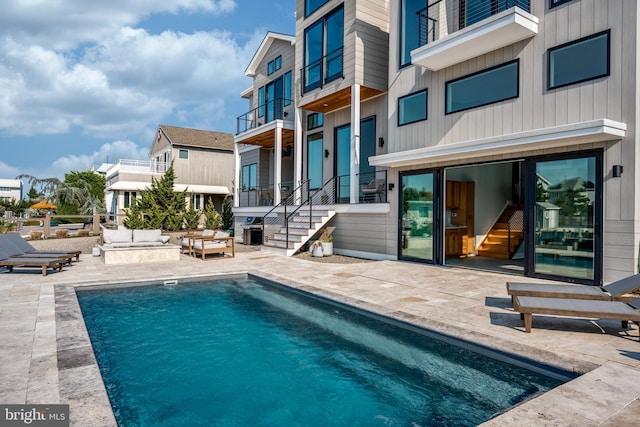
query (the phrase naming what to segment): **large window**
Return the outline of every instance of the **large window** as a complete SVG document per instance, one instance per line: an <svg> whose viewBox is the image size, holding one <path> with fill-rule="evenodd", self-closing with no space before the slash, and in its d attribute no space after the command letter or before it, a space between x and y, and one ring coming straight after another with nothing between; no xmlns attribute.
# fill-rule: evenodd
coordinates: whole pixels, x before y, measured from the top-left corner
<svg viewBox="0 0 640 427"><path fill-rule="evenodd" d="M322 175L323 151L323 133L317 133L308 136L307 143L307 177L309 180L309 189L318 189L322 187L323 181Z"/></svg>
<svg viewBox="0 0 640 427"><path fill-rule="evenodd" d="M309 15L326 3L330 0L305 0L305 17Z"/></svg>
<svg viewBox="0 0 640 427"><path fill-rule="evenodd" d="M519 95L519 61L515 60L471 75L447 82L445 90L446 94L445 109L445 113L448 114L464 110L518 97Z"/></svg>
<svg viewBox="0 0 640 427"><path fill-rule="evenodd" d="M548 60L548 88L551 89L610 75L610 30L603 32L549 49Z"/></svg>
<svg viewBox="0 0 640 427"><path fill-rule="evenodd" d="M242 191L249 191L256 190L257 184L257 165L255 162L254 164L246 165L242 167Z"/></svg>
<svg viewBox="0 0 640 427"><path fill-rule="evenodd" d="M411 63L411 57L410 52L418 47L419 47L419 19L417 12L425 8L427 3L423 0L401 0L400 43L400 65L403 66Z"/></svg>
<svg viewBox="0 0 640 427"><path fill-rule="evenodd" d="M409 124L427 119L427 89L402 97L398 99L398 126Z"/></svg>
<svg viewBox="0 0 640 427"><path fill-rule="evenodd" d="M320 87L325 83L342 76L344 33L344 12L342 6L315 23L305 30L304 54L303 83L305 92Z"/></svg>

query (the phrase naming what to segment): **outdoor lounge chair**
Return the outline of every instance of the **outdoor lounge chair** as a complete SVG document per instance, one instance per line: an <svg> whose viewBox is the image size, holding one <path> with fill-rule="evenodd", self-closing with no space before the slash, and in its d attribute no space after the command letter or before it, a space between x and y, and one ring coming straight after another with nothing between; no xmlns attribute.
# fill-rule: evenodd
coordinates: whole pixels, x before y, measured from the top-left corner
<svg viewBox="0 0 640 427"><path fill-rule="evenodd" d="M617 320L621 320L623 329L627 327L628 321L633 321L640 325L640 298L628 303L617 301L607 301L561 298L551 298L518 296L514 296L514 309L524 315L525 329L527 333L531 332L533 314L543 314L547 315L586 318L599 318Z"/></svg>
<svg viewBox="0 0 640 427"><path fill-rule="evenodd" d="M60 253L53 254L49 253L48 254L42 253L36 251L31 253L25 253L5 237L8 235L0 235L0 249L10 258L43 258L58 259L64 263L71 265L73 256L68 254Z"/></svg>
<svg viewBox="0 0 640 427"><path fill-rule="evenodd" d="M37 268L41 268L42 275L46 277L48 268L58 269L60 272L63 269L64 261L58 258L49 258L27 257L10 257L0 249L0 267L6 267L11 273L14 267Z"/></svg>
<svg viewBox="0 0 640 427"><path fill-rule="evenodd" d="M26 254L35 254L48 256L52 257L56 257L62 255L71 257L75 257L77 263L80 257L81 251L77 251L71 250L67 251L63 250L38 250L25 240L21 236L17 234L7 234L0 236L8 240Z"/></svg>
<svg viewBox="0 0 640 427"><path fill-rule="evenodd" d="M193 257L194 256L200 255L204 261L206 255L214 253L229 254L233 257L235 256L235 247L234 238L230 236L228 232L216 231L213 236L192 236L188 238L191 240L190 245Z"/></svg>
<svg viewBox="0 0 640 427"><path fill-rule="evenodd" d="M182 236L181 243L182 253L187 253L188 255L192 255L193 250L192 246L195 241L190 238L195 237L199 237L203 236L208 237L215 235L215 230L205 229L200 232L194 232L188 233Z"/></svg>
<svg viewBox="0 0 640 427"><path fill-rule="evenodd" d="M640 274L636 274L603 286L597 286L570 284L523 283L507 282L507 292L513 298L516 296L523 296L553 298L566 298L592 300L599 300L620 301L627 302L635 300L638 296L627 296L629 293L640 289Z"/></svg>

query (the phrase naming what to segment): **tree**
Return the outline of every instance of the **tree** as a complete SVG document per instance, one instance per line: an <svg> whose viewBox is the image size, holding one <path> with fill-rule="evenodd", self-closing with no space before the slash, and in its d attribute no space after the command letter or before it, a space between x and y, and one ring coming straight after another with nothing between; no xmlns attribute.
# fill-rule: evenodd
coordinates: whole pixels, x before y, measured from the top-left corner
<svg viewBox="0 0 640 427"><path fill-rule="evenodd" d="M177 230L182 228L184 220L183 216L186 205L185 200L186 190L178 193L174 192L173 187L175 179L175 174L172 161L170 166L165 173L160 179L152 179L151 187L147 191L143 192L140 199L136 201L126 213L125 226L128 228L143 228L154 229ZM140 225L138 218L143 216L142 227Z"/></svg>
<svg viewBox="0 0 640 427"><path fill-rule="evenodd" d="M204 212L205 218L205 229L219 229L222 227L223 223L221 214L216 211L214 204L212 199L209 199L205 206Z"/></svg>
<svg viewBox="0 0 640 427"><path fill-rule="evenodd" d="M226 230L233 228L234 221L234 217L233 213L230 199L228 195L224 199L222 207L222 228Z"/></svg>
<svg viewBox="0 0 640 427"><path fill-rule="evenodd" d="M184 225L186 229L192 230L197 229L202 215L202 211L195 208L194 204L191 203L188 209L183 213L184 221Z"/></svg>
<svg viewBox="0 0 640 427"><path fill-rule="evenodd" d="M58 214L66 214L70 215L85 214L90 214L98 211L105 212L104 198L105 182L105 177L97 174L92 171L73 171L65 175L65 180L57 186L55 191L57 206L56 210Z"/></svg>

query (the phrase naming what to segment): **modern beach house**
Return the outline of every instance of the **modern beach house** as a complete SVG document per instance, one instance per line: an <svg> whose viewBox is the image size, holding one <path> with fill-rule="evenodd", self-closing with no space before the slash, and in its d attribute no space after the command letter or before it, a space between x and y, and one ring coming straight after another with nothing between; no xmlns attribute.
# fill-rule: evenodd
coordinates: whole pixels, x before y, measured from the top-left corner
<svg viewBox="0 0 640 427"><path fill-rule="evenodd" d="M153 178L158 179L162 176L173 162L176 179L174 185L174 191L186 191L189 199L196 209L203 209L208 200L212 200L217 210L221 211L223 199L233 191L233 134L164 125L160 125L154 138L149 154L148 160L121 160L107 169L106 178L105 199L108 211L112 214L123 214L123 210L130 207L133 199L140 197L142 192L150 187Z"/></svg>
<svg viewBox="0 0 640 427"><path fill-rule="evenodd" d="M236 222L244 216L264 216L266 223L277 222L281 230L271 233L265 225L265 250L283 246L291 254L313 232L329 223L333 230L335 252L377 259L393 259L508 271L525 276L591 284L613 281L637 271L640 207L636 172L638 155L635 130L638 119L638 6L635 0L297 0L295 37L268 33L245 74L253 78L253 86L242 94L250 102L250 112L240 117L235 142L237 171ZM309 233L297 231L299 221L308 223Z"/></svg>

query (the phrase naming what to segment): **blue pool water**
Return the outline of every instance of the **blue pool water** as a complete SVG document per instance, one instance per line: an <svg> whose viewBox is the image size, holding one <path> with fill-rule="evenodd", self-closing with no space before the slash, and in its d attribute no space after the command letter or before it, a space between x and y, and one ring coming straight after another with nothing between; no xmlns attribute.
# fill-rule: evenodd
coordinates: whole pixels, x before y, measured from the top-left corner
<svg viewBox="0 0 640 427"><path fill-rule="evenodd" d="M560 381L365 316L349 310L250 279L241 281L229 280L173 286L154 286L79 292L78 299L114 412L120 426L456 426L475 425L528 398L558 385Z"/></svg>

